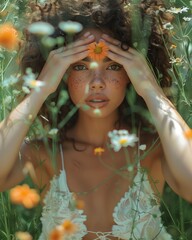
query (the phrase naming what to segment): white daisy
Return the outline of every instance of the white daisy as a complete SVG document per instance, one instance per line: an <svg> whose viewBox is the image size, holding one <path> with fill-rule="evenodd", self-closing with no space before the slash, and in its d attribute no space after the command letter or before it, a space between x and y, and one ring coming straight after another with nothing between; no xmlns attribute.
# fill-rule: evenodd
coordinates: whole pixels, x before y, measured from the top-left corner
<svg viewBox="0 0 192 240"><path fill-rule="evenodd" d="M34 90L38 91L41 89L39 88L45 86L45 83L42 81L36 80L36 76L29 67L28 69L27 67L26 73L23 77L24 82L24 86L29 88L36 89Z"/></svg>
<svg viewBox="0 0 192 240"><path fill-rule="evenodd" d="M183 20L187 22L191 21L192 18L190 17L183 17Z"/></svg>
<svg viewBox="0 0 192 240"><path fill-rule="evenodd" d="M83 28L82 24L78 23L79 22L69 21L63 21L59 23L59 28L63 31L69 34L74 34L80 32Z"/></svg>
<svg viewBox="0 0 192 240"><path fill-rule="evenodd" d="M176 14L186 12L188 12L189 8L187 7L180 8L172 7L166 11L172 13Z"/></svg>
<svg viewBox="0 0 192 240"><path fill-rule="evenodd" d="M30 25L29 24L28 31L34 34L45 36L43 35L50 35L54 33L54 27L50 24L46 22L38 21L40 22L35 22Z"/></svg>
<svg viewBox="0 0 192 240"><path fill-rule="evenodd" d="M129 146L134 147L136 142L138 141L138 137L134 134L128 134L130 133L126 130L114 130L110 132L109 131L108 135L110 139L111 143L110 145L112 149L116 152L117 152L123 147L127 147Z"/></svg>

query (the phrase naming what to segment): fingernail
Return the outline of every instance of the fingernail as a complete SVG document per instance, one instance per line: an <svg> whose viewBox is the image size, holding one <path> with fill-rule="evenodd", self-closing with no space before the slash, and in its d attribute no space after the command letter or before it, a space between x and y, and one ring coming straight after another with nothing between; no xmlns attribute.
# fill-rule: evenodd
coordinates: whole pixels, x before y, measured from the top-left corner
<svg viewBox="0 0 192 240"><path fill-rule="evenodd" d="M94 38L94 35L90 35L90 36L87 37L89 38Z"/></svg>
<svg viewBox="0 0 192 240"><path fill-rule="evenodd" d="M87 32L82 36L86 37L91 33L89 32Z"/></svg>

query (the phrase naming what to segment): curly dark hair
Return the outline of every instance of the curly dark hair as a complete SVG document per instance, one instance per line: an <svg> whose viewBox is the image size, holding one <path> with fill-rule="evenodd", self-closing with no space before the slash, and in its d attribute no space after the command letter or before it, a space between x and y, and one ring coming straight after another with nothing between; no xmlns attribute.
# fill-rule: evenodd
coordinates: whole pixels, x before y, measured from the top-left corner
<svg viewBox="0 0 192 240"><path fill-rule="evenodd" d="M147 19L149 29L143 29L142 35L146 33L148 38L147 51L147 57L154 72L158 78L159 83L162 88L171 86L171 78L168 72L170 67L169 58L165 43L169 43L169 35L167 30L163 28L163 24L167 21L172 21L172 17L171 15L160 10L164 8L165 6L162 0L141 0L140 5L135 5L127 0L78 0L55 0L40 6L37 2L31 4L29 8L33 11L27 16L31 18L30 22L43 21L51 23L55 28L55 33L51 36L55 38L61 36L66 40L67 38L66 34L58 28L58 23L61 21L66 21L68 20L80 22L84 28L90 27L94 27L102 29L108 29L113 35L113 37L121 41L121 47L123 48L124 44L129 46L135 48L134 42L132 41L133 29L132 11L138 11L141 17L141 23ZM46 60L41 51L41 44L37 37L26 31L25 33L26 39L21 62L21 66L23 73L29 67L36 73L40 72ZM56 92L49 97L47 103L43 104L47 107L51 101L57 101L60 90L66 87L64 81L62 81ZM70 99L67 104L60 109L58 119L62 119L70 110L72 105ZM123 115L130 114L129 108L125 100L119 110L123 112ZM76 118L75 115L71 122L65 125L65 127L69 127L74 124ZM143 100L138 97L139 104L144 105ZM45 115L47 113L47 109L43 107ZM140 24L142 29L142 24Z"/></svg>

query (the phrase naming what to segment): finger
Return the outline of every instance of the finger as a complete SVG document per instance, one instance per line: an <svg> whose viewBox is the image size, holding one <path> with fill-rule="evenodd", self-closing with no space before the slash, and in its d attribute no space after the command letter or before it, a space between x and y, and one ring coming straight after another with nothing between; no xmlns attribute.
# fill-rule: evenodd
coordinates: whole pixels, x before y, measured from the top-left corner
<svg viewBox="0 0 192 240"><path fill-rule="evenodd" d="M88 45L84 45L86 46L80 46L75 48L69 49L61 53L60 54L61 57L68 57L68 56L76 54L81 52L88 51Z"/></svg>
<svg viewBox="0 0 192 240"><path fill-rule="evenodd" d="M92 34L90 35L85 38L76 40L76 41L67 45L68 50L70 48L71 48L84 45L89 43L89 44L95 40L95 36Z"/></svg>
<svg viewBox="0 0 192 240"><path fill-rule="evenodd" d="M122 43L118 40L113 38L106 34L102 34L101 38L112 44L117 45L115 46L120 46L121 44Z"/></svg>
<svg viewBox="0 0 192 240"><path fill-rule="evenodd" d="M57 49L52 51L55 54L60 53L69 49L80 46L87 44L89 44L94 41L94 37L95 39L94 35L93 35L88 32L89 33L84 34L84 38L82 39L80 39L74 42L67 45L68 46L63 46Z"/></svg>
<svg viewBox="0 0 192 240"><path fill-rule="evenodd" d="M125 61L131 61L131 59L126 58L120 55L110 51L109 50L107 55L108 57L109 58L114 61L120 63L118 64L124 65L125 63Z"/></svg>
<svg viewBox="0 0 192 240"><path fill-rule="evenodd" d="M105 39L105 42L108 42L112 44L120 47L121 48L123 47L121 41L118 40L113 38L106 34L102 34L102 36L101 36L104 41ZM130 53L135 54L137 53L137 51L129 46L127 46L129 45L125 46L125 49L128 51L128 49ZM129 48L126 49L126 47L127 47Z"/></svg>
<svg viewBox="0 0 192 240"><path fill-rule="evenodd" d="M83 59L87 57L89 52L87 49L86 51L77 53L72 55L68 56L68 62L70 62L70 64L68 65L70 65ZM62 57L65 58L65 56Z"/></svg>
<svg viewBox="0 0 192 240"><path fill-rule="evenodd" d="M125 51L123 50L119 47L112 44L107 43L106 45L107 45L110 51L124 57L128 59L132 59L133 57L133 55L129 50Z"/></svg>

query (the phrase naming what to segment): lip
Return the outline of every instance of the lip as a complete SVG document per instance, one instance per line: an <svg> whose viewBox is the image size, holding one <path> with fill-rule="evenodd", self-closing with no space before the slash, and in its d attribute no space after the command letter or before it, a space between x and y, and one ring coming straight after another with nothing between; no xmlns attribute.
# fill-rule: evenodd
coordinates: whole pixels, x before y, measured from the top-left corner
<svg viewBox="0 0 192 240"><path fill-rule="evenodd" d="M109 100L105 95L101 94L94 94L89 96L88 96L85 101L87 105L93 108L102 108L106 106L108 104ZM95 99L95 103L94 101ZM99 102L96 102L97 101Z"/></svg>

